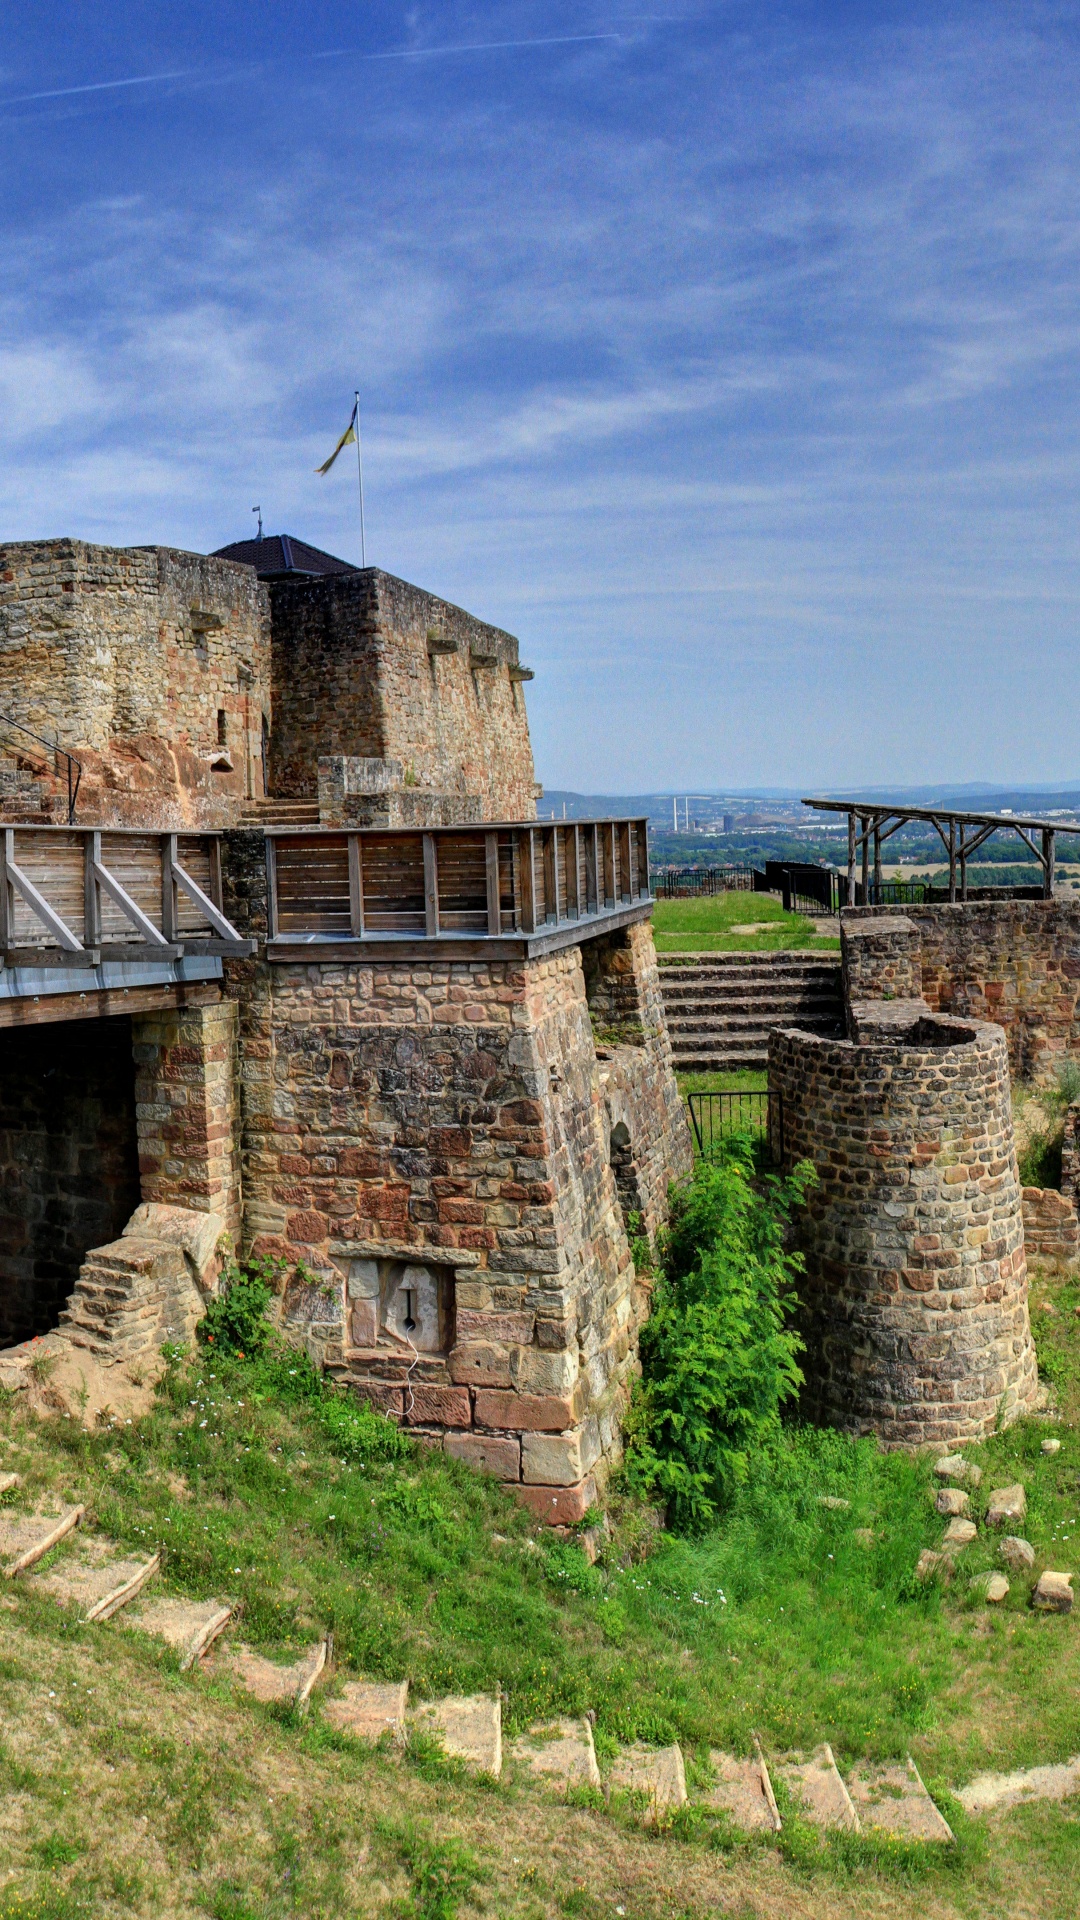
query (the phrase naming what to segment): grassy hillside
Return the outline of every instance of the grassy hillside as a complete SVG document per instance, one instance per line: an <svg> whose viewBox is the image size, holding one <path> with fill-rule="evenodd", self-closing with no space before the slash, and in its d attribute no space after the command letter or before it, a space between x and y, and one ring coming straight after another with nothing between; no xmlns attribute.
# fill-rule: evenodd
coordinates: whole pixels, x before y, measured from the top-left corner
<svg viewBox="0 0 1080 1920"><path fill-rule="evenodd" d="M508 1731L558 1711L594 1709L601 1770L620 1741L682 1741L692 1781L707 1779L710 1746L747 1752L755 1729L772 1752L829 1738L840 1761L911 1753L935 1789L959 1785L980 1769L1061 1759L1080 1750L1080 1619L1033 1616L1023 1579L996 1612L976 1602L968 1581L994 1558L982 1539L966 1552L950 1592L917 1588L910 1575L920 1548L940 1538L928 1464L813 1430L791 1430L779 1452L761 1459L725 1520L701 1539L661 1538L644 1559L648 1515L625 1503L601 1565L590 1567L576 1543L541 1539L495 1487L336 1397L299 1361L214 1358L205 1352L172 1363L151 1415L139 1423L87 1434L68 1421L33 1422L13 1399L0 1408L0 1463L24 1474L20 1504L52 1491L88 1502L91 1517L123 1543L164 1551L166 1587L241 1602L243 1637L266 1652L294 1652L332 1630L339 1676L409 1677L416 1696L501 1687ZM1080 1823L1066 1809L1030 1808L975 1824L950 1807L958 1848L924 1854L863 1839L821 1840L793 1818L775 1843L743 1841L720 1819L689 1809L661 1836L645 1833L630 1810L559 1804L508 1772L499 1786L477 1784L422 1745L403 1757L367 1752L323 1723L317 1697L307 1721L255 1705L210 1669L182 1676L173 1657L116 1622L82 1628L20 1578L0 1604L3 1802L0 1847L0 1916L340 1916L375 1913L449 1920L455 1911L528 1916L755 1914L834 1916L1072 1916L1080 1877ZM967 1453L985 1468L981 1492L1022 1477L1039 1567L1080 1561L1080 1437L1069 1423L1054 1459L1039 1452L1046 1425L1030 1422ZM1080 1411L1080 1284L1054 1281L1035 1289L1044 1357L1072 1424ZM848 1509L821 1507L821 1493L850 1500Z"/></svg>

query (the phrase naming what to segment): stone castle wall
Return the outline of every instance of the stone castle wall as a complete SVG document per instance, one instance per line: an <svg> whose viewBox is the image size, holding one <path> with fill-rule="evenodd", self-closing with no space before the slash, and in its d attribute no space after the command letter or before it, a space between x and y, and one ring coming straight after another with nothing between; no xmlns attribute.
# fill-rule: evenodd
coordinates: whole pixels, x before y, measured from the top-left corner
<svg viewBox="0 0 1080 1920"><path fill-rule="evenodd" d="M114 549L65 539L8 544L0 550L0 709L84 762L78 818L87 823L157 826L226 824L245 799L263 793L263 723L270 721L270 633L267 594L249 567L161 548ZM0 806L9 818L66 817L66 779L53 754L0 727Z"/></svg>
<svg viewBox="0 0 1080 1920"><path fill-rule="evenodd" d="M436 597L374 568L355 574L269 584L273 613L275 710L271 757L271 790L284 796L313 798L319 791L319 758L399 762L408 785L429 794L478 799L480 819L519 820L535 818L534 771L516 639ZM363 825L364 812L348 816Z"/></svg>
<svg viewBox="0 0 1080 1920"><path fill-rule="evenodd" d="M770 1036L769 1084L783 1099L783 1164L811 1161L819 1174L796 1229L807 1266L800 1288L806 1344L807 1416L905 1445L977 1439L1034 1403L1038 1382L1028 1319L1026 1266L1005 1037L995 1025L926 1017L893 1040L866 1046L785 1029Z"/></svg>
<svg viewBox="0 0 1080 1920"><path fill-rule="evenodd" d="M912 934L917 951L917 990L935 1011L993 1022L1005 1030L1013 1075L1022 1080L1050 1080L1059 1061L1080 1055L1080 899L1029 900L906 906L901 915L886 909L844 909L842 928L860 931L859 945L868 955L863 971L872 975L887 967L905 975L912 964ZM867 950L865 928L876 923L882 930ZM845 967L858 965L845 943Z"/></svg>

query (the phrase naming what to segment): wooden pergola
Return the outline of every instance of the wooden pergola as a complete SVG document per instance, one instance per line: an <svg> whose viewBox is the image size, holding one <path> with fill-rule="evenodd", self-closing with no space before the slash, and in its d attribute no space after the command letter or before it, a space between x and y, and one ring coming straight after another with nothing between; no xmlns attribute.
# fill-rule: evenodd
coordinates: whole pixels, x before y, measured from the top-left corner
<svg viewBox="0 0 1080 1920"><path fill-rule="evenodd" d="M1057 832L1080 833L1080 827L1062 826L1060 822L935 808L922 808L883 803L808 798L801 803L816 810L848 815L848 905L855 903L856 869L861 863L861 880L864 902L868 899L871 845L873 850L873 883L881 887L881 846L900 828L912 821L927 822L937 831L949 863L949 902L968 899L967 865L973 854L996 832L1006 829L1015 832L1043 871L1043 897L1052 898L1055 872L1055 836ZM1029 836L1039 834L1039 843Z"/></svg>

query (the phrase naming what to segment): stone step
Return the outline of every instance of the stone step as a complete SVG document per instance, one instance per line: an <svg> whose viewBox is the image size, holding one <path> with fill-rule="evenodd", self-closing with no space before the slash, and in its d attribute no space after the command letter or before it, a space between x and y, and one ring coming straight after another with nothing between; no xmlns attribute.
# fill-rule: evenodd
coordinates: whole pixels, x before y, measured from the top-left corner
<svg viewBox="0 0 1080 1920"><path fill-rule="evenodd" d="M79 1524L86 1510L82 1505L72 1505L50 1513L38 1512L22 1514L9 1510L0 1513L0 1557L5 1563L2 1569L6 1578L13 1578L33 1566Z"/></svg>
<svg viewBox="0 0 1080 1920"><path fill-rule="evenodd" d="M979 1775L957 1793L957 1798L968 1814L979 1815L988 1811L1026 1804L1035 1800L1060 1801L1080 1792L1080 1756L1073 1756L1066 1762L1038 1766L1005 1774L988 1773Z"/></svg>
<svg viewBox="0 0 1080 1920"><path fill-rule="evenodd" d="M509 1749L512 1758L532 1775L567 1789L586 1785L600 1789L601 1781L596 1759L591 1724L587 1718L575 1719L559 1719L533 1726L528 1733L511 1742Z"/></svg>
<svg viewBox="0 0 1080 1920"><path fill-rule="evenodd" d="M16 1472L0 1472L0 1495L15 1489L20 1483L20 1475Z"/></svg>
<svg viewBox="0 0 1080 1920"><path fill-rule="evenodd" d="M202 1602L171 1596L164 1596L124 1613L121 1625L145 1633L162 1640L178 1654L182 1671L190 1670L224 1629L232 1615L232 1604L214 1599Z"/></svg>
<svg viewBox="0 0 1080 1920"><path fill-rule="evenodd" d="M267 1704L288 1704L301 1713L306 1711L313 1689L326 1670L333 1644L327 1636L316 1643L296 1662L284 1665L274 1662L243 1644L221 1648L212 1658L213 1671L228 1674L256 1699Z"/></svg>
<svg viewBox="0 0 1080 1920"><path fill-rule="evenodd" d="M459 1759L472 1768L499 1779L502 1769L501 1704L498 1696L478 1695L474 1696L449 1696L416 1709L410 1718L416 1728L438 1739L448 1756Z"/></svg>
<svg viewBox="0 0 1080 1920"><path fill-rule="evenodd" d="M929 1794L913 1761L909 1756L905 1765L858 1767L850 1773L847 1785L862 1830L875 1830L905 1840L952 1842L954 1835Z"/></svg>
<svg viewBox="0 0 1080 1920"><path fill-rule="evenodd" d="M160 1555L156 1553L147 1559L132 1556L122 1557L116 1542L103 1537L92 1536L80 1542L75 1552L64 1556L47 1573L34 1576L33 1585L64 1605L77 1607L82 1621L107 1620L137 1596L160 1567Z"/></svg>
<svg viewBox="0 0 1080 1920"><path fill-rule="evenodd" d="M649 1819L654 1821L665 1812L686 1804L688 1799L683 1754L677 1742L663 1749L650 1749L638 1743L622 1750L612 1762L607 1779L608 1787L620 1791L642 1794L647 1798Z"/></svg>
<svg viewBox="0 0 1080 1920"><path fill-rule="evenodd" d="M792 1754L773 1764L772 1772L783 1781L807 1818L818 1827L860 1832L860 1822L850 1795L837 1769L831 1747L825 1742L809 1760L800 1754Z"/></svg>
<svg viewBox="0 0 1080 1920"><path fill-rule="evenodd" d="M403 1744L405 1735L405 1718L409 1687L408 1681L388 1684L357 1681L347 1683L338 1696L327 1701L324 1708L324 1717L332 1726L361 1740L375 1742L388 1733L397 1744Z"/></svg>
<svg viewBox="0 0 1080 1920"><path fill-rule="evenodd" d="M687 1012L680 1011L668 1017L667 1023L670 1036L696 1033L766 1031L776 1027L797 1025L804 1028L817 1028L838 1023L839 1009L817 1007L806 1011L783 1009L765 1009L754 1011L718 1006Z"/></svg>
<svg viewBox="0 0 1080 1920"><path fill-rule="evenodd" d="M702 1804L727 1813L733 1824L752 1832L779 1832L781 1827L768 1769L763 1755L756 1743L754 1758L739 1758L717 1750L710 1751L709 1759L716 1780L700 1797Z"/></svg>
<svg viewBox="0 0 1080 1920"><path fill-rule="evenodd" d="M768 1064L767 1047L762 1046L754 1048L741 1047L730 1051L711 1049L694 1048L673 1056L673 1063L677 1071L684 1073L700 1073L747 1071L764 1071Z"/></svg>

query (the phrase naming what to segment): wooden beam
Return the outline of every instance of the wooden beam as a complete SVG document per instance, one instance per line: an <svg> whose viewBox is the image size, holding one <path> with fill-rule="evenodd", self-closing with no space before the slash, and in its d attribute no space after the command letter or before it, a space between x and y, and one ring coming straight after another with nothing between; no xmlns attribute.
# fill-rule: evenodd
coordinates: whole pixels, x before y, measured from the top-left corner
<svg viewBox="0 0 1080 1920"><path fill-rule="evenodd" d="M177 834L163 835L160 845L161 867L162 930L169 941L176 939L178 919L175 871L177 856Z"/></svg>
<svg viewBox="0 0 1080 1920"><path fill-rule="evenodd" d="M438 869L435 838L429 831L422 835L423 845L425 914L425 930L428 937L435 937L439 932Z"/></svg>
<svg viewBox="0 0 1080 1920"><path fill-rule="evenodd" d="M630 830L628 821L618 823L616 827L619 858L619 896L624 904L632 903L632 884L633 880L630 855Z"/></svg>
<svg viewBox="0 0 1080 1920"><path fill-rule="evenodd" d="M277 937L279 930L279 921L276 852L276 843L273 837L268 835L265 842L267 881L267 924L268 938L272 939ZM172 868L175 872L175 858Z"/></svg>
<svg viewBox="0 0 1080 1920"><path fill-rule="evenodd" d="M171 863L171 872L174 883L198 906L215 932L225 939L239 941L241 937L216 905L175 858Z"/></svg>
<svg viewBox="0 0 1080 1920"><path fill-rule="evenodd" d="M599 829L594 822L585 828L585 859L586 899L585 910L588 915L599 911L599 877L602 864L602 855L599 836Z"/></svg>
<svg viewBox="0 0 1080 1920"><path fill-rule="evenodd" d="M119 882L98 859L94 858L92 863L95 891L100 899L100 891L104 891L136 929L141 932L146 943L153 948L167 947L171 944L131 897L126 892ZM100 834L95 834L90 837L100 846Z"/></svg>
<svg viewBox="0 0 1080 1920"><path fill-rule="evenodd" d="M356 936L362 936L364 931L364 902L362 852L362 846L358 834L349 834L348 849L350 904L350 924L352 933Z"/></svg>
<svg viewBox="0 0 1080 1920"><path fill-rule="evenodd" d="M1053 896L1055 873L1055 834L1053 829L1043 829L1042 840L1044 856L1044 897L1050 900Z"/></svg>
<svg viewBox="0 0 1080 1920"><path fill-rule="evenodd" d="M499 842L497 833L486 833L485 838L485 862L488 932L489 936L501 935L501 894L499 864Z"/></svg>
<svg viewBox="0 0 1080 1920"><path fill-rule="evenodd" d="M521 896L521 930L526 933L535 933L537 929L535 829L527 827L517 835Z"/></svg>
<svg viewBox="0 0 1080 1920"><path fill-rule="evenodd" d="M84 838L84 921L83 938L87 947L99 946L101 935L100 888L96 870L100 864L101 850L101 831L94 830Z"/></svg>
<svg viewBox="0 0 1080 1920"><path fill-rule="evenodd" d="M84 952L84 946L16 862L14 851L14 829L3 829L3 868L7 883L15 889L37 918L53 935L59 946L66 952L78 954Z"/></svg>
<svg viewBox="0 0 1080 1920"><path fill-rule="evenodd" d="M856 889L856 815L849 810L848 817L848 851L847 904L851 907L855 906Z"/></svg>

